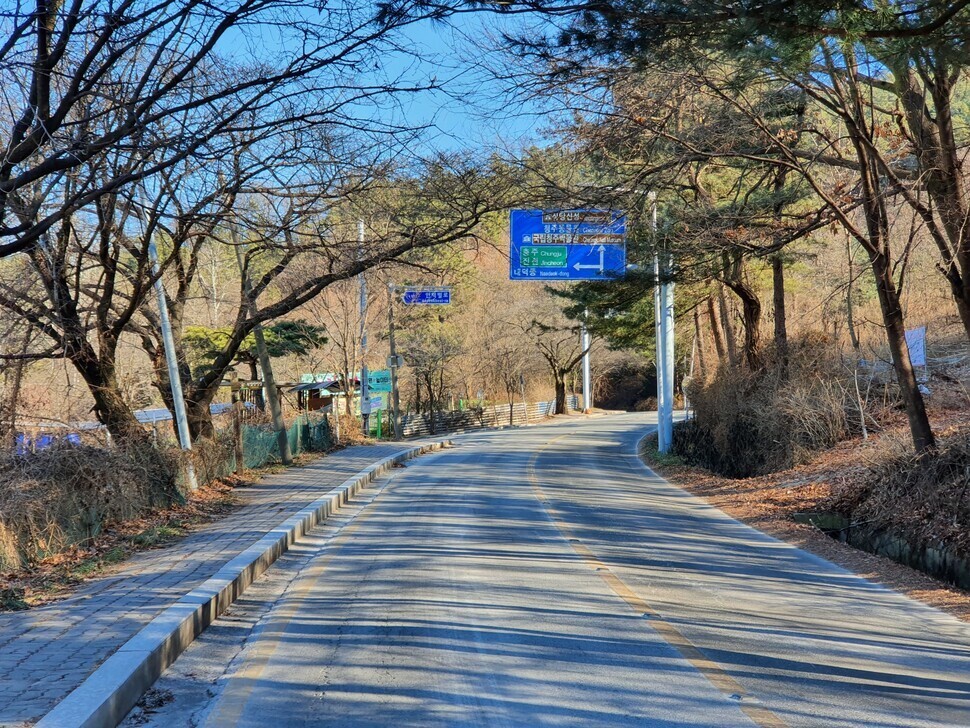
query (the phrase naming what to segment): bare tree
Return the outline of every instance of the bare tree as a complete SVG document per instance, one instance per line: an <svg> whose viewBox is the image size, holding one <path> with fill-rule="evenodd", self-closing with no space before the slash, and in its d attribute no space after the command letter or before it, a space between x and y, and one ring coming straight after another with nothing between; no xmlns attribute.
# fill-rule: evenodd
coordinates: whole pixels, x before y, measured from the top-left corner
<svg viewBox="0 0 970 728"><path fill-rule="evenodd" d="M323 11L312 0L230 0L216 4L202 0L175 0L153 4L142 0L40 0L25 7L19 3L3 13L6 36L0 40L0 85L4 90L2 104L11 122L0 134L0 257L34 248L66 218L107 196L191 159L217 160L225 153L221 141L258 118L256 129L263 132L285 122L344 124L351 128L374 127L365 118L355 118L361 104L387 92L387 83L361 74L393 48L393 31L409 24L447 15L446 7L400 7L395 13L381 12L366 2L345 2L339 12ZM108 168L96 161L106 155L118 160ZM394 86L415 88L417 84L404 80ZM86 177L85 170L98 169L98 174Z"/></svg>

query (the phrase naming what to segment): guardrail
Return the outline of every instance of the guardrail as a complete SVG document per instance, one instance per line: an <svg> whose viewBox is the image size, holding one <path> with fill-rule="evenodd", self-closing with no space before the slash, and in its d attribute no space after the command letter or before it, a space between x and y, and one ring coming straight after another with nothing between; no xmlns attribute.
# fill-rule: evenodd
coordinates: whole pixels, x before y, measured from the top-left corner
<svg viewBox="0 0 970 728"><path fill-rule="evenodd" d="M475 407L459 411L449 411L436 413L433 422L428 414L402 416L402 435L406 437L427 435L458 430L509 425L519 425L553 415L555 411L555 400L524 404L520 402L509 405L492 405L484 407ZM568 408L574 410L579 408L577 395L568 395L567 400Z"/></svg>

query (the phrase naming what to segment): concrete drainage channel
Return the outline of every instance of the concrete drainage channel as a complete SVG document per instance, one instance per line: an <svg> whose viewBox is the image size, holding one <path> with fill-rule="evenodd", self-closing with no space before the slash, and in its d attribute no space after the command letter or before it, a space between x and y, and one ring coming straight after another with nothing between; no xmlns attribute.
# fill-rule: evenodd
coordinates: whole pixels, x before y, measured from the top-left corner
<svg viewBox="0 0 970 728"><path fill-rule="evenodd" d="M970 560L959 557L954 551L942 543L918 546L891 532L863 524L855 524L842 514L830 512L802 512L791 515L794 521L814 526L829 536L860 550L886 557L896 562L910 567L963 589L970 589Z"/></svg>
<svg viewBox="0 0 970 728"><path fill-rule="evenodd" d="M212 577L162 612L113 654L77 688L36 724L36 728L100 728L117 726L145 692L203 630L219 616L264 572L292 545L367 485L397 464L452 444L450 438L400 452L377 462L347 480L285 521L226 564Z"/></svg>

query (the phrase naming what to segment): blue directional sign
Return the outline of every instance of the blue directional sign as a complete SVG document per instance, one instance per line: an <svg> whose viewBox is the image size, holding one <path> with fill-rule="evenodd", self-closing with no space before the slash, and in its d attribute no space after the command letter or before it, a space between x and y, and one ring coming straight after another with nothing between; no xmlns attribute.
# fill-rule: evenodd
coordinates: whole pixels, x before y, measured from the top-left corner
<svg viewBox="0 0 970 728"><path fill-rule="evenodd" d="M405 289L402 295L402 302L406 305L447 305L451 303L451 293L450 289L433 288L421 289Z"/></svg>
<svg viewBox="0 0 970 728"><path fill-rule="evenodd" d="M626 217L614 210L512 210L510 214L510 279L515 280L588 280L607 279L623 273L626 265Z"/></svg>
<svg viewBox="0 0 970 728"><path fill-rule="evenodd" d="M371 393L384 392L390 392L392 388L391 383L391 373L388 368L383 370L370 370L368 373L368 388Z"/></svg>

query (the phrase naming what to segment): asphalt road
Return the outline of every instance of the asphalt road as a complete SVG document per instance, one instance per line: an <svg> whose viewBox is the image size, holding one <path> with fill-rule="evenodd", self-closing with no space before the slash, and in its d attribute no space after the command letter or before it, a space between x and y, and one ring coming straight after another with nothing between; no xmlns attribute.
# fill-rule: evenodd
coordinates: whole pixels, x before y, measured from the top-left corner
<svg viewBox="0 0 970 728"><path fill-rule="evenodd" d="M453 449L418 459L370 488L344 513L274 567L244 600L189 648L158 684L154 711L137 717L151 724L333 726L970 726L970 628L959 621L749 528L653 475L635 458L635 444L649 429L649 415L624 415L467 436Z"/></svg>

